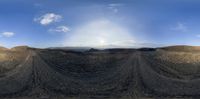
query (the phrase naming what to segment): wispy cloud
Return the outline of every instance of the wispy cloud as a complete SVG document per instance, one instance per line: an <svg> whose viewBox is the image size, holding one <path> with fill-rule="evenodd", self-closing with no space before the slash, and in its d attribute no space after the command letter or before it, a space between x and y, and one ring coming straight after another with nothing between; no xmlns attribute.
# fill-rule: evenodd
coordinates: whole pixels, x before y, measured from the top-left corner
<svg viewBox="0 0 200 99"><path fill-rule="evenodd" d="M48 25L55 22L59 22L62 18L62 16L54 13L47 13L39 17L35 18L34 19L35 22L38 22L42 25Z"/></svg>
<svg viewBox="0 0 200 99"><path fill-rule="evenodd" d="M38 3L35 3L34 6L36 7L40 7L38 8L42 7L42 4Z"/></svg>
<svg viewBox="0 0 200 99"><path fill-rule="evenodd" d="M59 26L55 28L51 29L49 29L49 32L55 32L66 33L70 31L70 28L67 26L66 26L62 25L64 26Z"/></svg>
<svg viewBox="0 0 200 99"><path fill-rule="evenodd" d="M188 29L186 25L183 23L179 22L173 27L171 27L171 30L173 30L181 32L186 32Z"/></svg>
<svg viewBox="0 0 200 99"><path fill-rule="evenodd" d="M114 12L115 13L117 13L119 11L119 7L123 6L125 4L117 3L112 3L108 5L108 8Z"/></svg>
<svg viewBox="0 0 200 99"><path fill-rule="evenodd" d="M15 33L13 32L2 32L0 36L1 37L11 37L15 35Z"/></svg>

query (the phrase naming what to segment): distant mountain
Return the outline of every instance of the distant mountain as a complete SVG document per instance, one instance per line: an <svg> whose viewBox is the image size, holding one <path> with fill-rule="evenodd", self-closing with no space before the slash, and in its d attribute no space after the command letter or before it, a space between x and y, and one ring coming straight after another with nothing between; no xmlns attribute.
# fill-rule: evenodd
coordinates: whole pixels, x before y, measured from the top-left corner
<svg viewBox="0 0 200 99"><path fill-rule="evenodd" d="M110 44L110 45L97 46L96 48L103 49L117 48L132 48L130 49L135 48L153 48L165 46L166 45L161 44L147 43L133 43L129 44L129 46L122 46Z"/></svg>
<svg viewBox="0 0 200 99"><path fill-rule="evenodd" d="M113 44L100 46L92 47L50 47L46 49L58 49L62 50L75 51L83 52L86 51L90 51L90 52L95 50L95 51L99 50L103 50L106 49L108 51L120 51L124 50L122 51L127 50L125 51L138 49L141 50L151 50L148 48L154 48L162 46L161 44L144 43L142 43L138 44L140 43L136 43L132 44L132 46L125 46L111 45Z"/></svg>

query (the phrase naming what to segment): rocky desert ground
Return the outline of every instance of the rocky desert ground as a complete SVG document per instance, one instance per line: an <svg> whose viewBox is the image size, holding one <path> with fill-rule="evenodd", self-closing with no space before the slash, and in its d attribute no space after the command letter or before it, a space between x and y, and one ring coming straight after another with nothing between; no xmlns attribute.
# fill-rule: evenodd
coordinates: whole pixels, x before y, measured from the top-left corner
<svg viewBox="0 0 200 99"><path fill-rule="evenodd" d="M78 51L59 49L37 49L24 46L20 46L11 49L7 49L2 47L0 49L0 98L4 99L8 98L27 99L96 99L153 99L183 98L185 99L200 98L200 47L182 46L177 46L149 49L150 48L142 49L113 49L97 50L93 49L85 51Z"/></svg>

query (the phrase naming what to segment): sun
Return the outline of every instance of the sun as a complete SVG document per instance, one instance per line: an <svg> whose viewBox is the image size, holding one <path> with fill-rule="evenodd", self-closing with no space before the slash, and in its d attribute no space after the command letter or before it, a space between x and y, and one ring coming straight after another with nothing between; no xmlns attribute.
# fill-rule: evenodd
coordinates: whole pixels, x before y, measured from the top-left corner
<svg viewBox="0 0 200 99"><path fill-rule="evenodd" d="M65 39L64 44L64 46L87 46L91 47L106 46L112 45L119 46L126 46L126 44L130 44L125 42L130 41L135 41L135 40L131 34L127 29L120 25L115 23L112 21L107 20L103 19L104 20L99 19L101 20L97 20L89 22L75 29L75 30L69 38L68 35Z"/></svg>
<svg viewBox="0 0 200 99"><path fill-rule="evenodd" d="M99 41L101 46L104 45L105 45L105 41L106 40L102 39Z"/></svg>

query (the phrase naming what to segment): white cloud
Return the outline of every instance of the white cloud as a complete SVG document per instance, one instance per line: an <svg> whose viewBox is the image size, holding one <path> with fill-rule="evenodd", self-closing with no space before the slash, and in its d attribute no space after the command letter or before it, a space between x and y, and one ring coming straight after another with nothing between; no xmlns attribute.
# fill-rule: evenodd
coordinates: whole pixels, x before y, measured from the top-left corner
<svg viewBox="0 0 200 99"><path fill-rule="evenodd" d="M38 22L42 25L48 25L54 22L58 22L59 21L62 19L62 16L57 14L52 13L49 13L45 14L37 18L34 18L34 21L37 22Z"/></svg>
<svg viewBox="0 0 200 99"><path fill-rule="evenodd" d="M57 32L66 33L70 31L69 27L65 26L59 26L53 29L49 29L50 32Z"/></svg>
<svg viewBox="0 0 200 99"><path fill-rule="evenodd" d="M123 6L125 4L117 3L113 3L109 4L110 7L114 7Z"/></svg>
<svg viewBox="0 0 200 99"><path fill-rule="evenodd" d="M172 27L171 30L173 30L181 32L186 32L187 30L187 26L185 26L185 24L179 22L175 25L177 26Z"/></svg>
<svg viewBox="0 0 200 99"><path fill-rule="evenodd" d="M35 3L34 6L37 7L42 7L42 4L38 3Z"/></svg>
<svg viewBox="0 0 200 99"><path fill-rule="evenodd" d="M108 7L108 8L114 12L115 13L117 13L119 11L119 7L123 6L123 4L119 3L111 3L113 4L109 4Z"/></svg>
<svg viewBox="0 0 200 99"><path fill-rule="evenodd" d="M0 37L11 37L15 35L15 33L13 32L4 32L2 33L1 33Z"/></svg>

